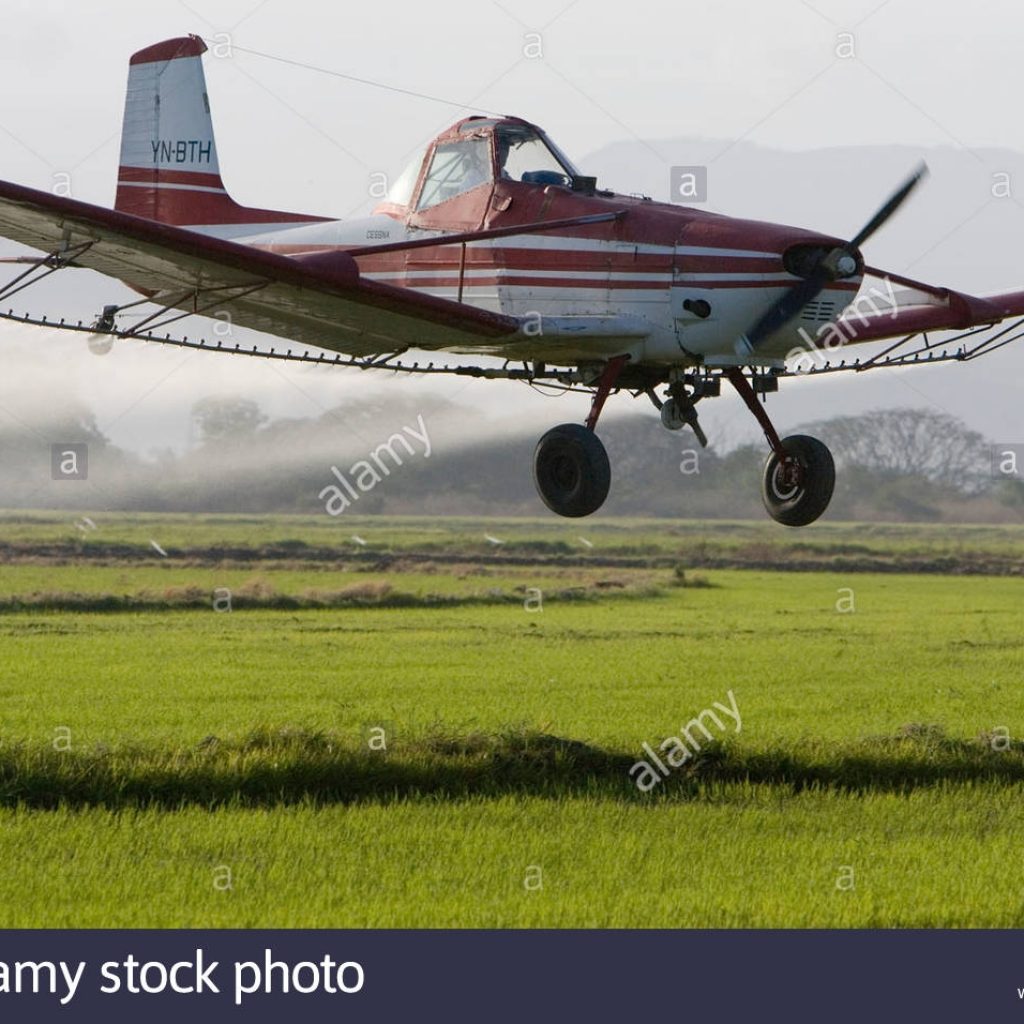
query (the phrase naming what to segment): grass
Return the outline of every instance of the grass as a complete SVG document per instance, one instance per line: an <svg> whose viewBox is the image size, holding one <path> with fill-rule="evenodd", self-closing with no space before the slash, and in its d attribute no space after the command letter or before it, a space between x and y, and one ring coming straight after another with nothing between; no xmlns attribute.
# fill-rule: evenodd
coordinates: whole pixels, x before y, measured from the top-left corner
<svg viewBox="0 0 1024 1024"><path fill-rule="evenodd" d="M223 740L212 734L193 747L100 745L81 752L62 740L57 747L13 745L0 758L0 806L24 809L110 808L178 810L192 804L208 809L401 802L426 799L456 800L517 794L560 801L586 795L642 803L653 799L634 785L630 771L638 753L607 750L544 733L523 731L461 735L430 734L404 743L386 742L386 728L375 746L333 734L259 729L239 739ZM792 791L834 789L850 793L881 792L911 793L919 788L950 783L1024 783L1024 749L1017 743L998 750L984 734L973 741L949 739L933 727L919 728L845 744L807 742L763 751L712 743L660 783L658 799L700 802L736 783L785 787Z"/></svg>
<svg viewBox="0 0 1024 1024"><path fill-rule="evenodd" d="M902 795L885 792L852 797L839 791L782 793L772 788L742 784L710 792L703 801L642 804L586 795L563 801L517 795L327 807L281 806L272 811L232 810L65 811L46 816L12 815L3 823L8 864L0 880L4 922L51 926L435 927L869 927L1020 927L1024 922L1019 886L1014 871L1024 819L1019 790L994 784L933 787Z"/></svg>
<svg viewBox="0 0 1024 1024"><path fill-rule="evenodd" d="M446 541L462 561L345 568L319 560L259 559L258 570L178 556L132 564L130 558L72 560L46 549L54 523L21 524L23 552L0 571L0 680L0 926L925 926L1020 927L1024 919L1012 872L1024 820L1022 580L1011 576L812 573L550 564L495 565L471 553L477 533L513 533L493 522ZM630 782L631 764L732 689L743 720L646 795ZM211 608L208 596L215 585L288 596L358 587L385 595L384 584L422 604ZM130 602L100 613L15 605L32 593L153 596L192 586L203 606L169 611ZM235 533L235 549L275 543L294 523L259 523L256 539L219 520L196 528ZM424 543L417 524L386 522L378 527L395 546ZM1011 532L961 542L968 558L1013 540ZM536 585L545 596L543 611L524 608L522 593ZM587 593L587 601L546 600L561 590ZM523 543L545 536L519 523Z"/></svg>
<svg viewBox="0 0 1024 1024"><path fill-rule="evenodd" d="M173 557L190 555L208 560L251 559L262 556L314 560L408 554L461 557L470 560L488 557L677 559L693 566L710 562L816 565L825 561L876 566L934 563L939 571L965 564L1010 566L1020 572L1024 526L991 525L818 523L797 532L767 522L701 521L591 518L582 523L553 519L482 519L429 517L241 515L132 514L0 511L0 557L46 546L70 559L112 557L160 559L151 543L155 541ZM83 527L83 515L88 515L95 528ZM503 542L496 547L487 536Z"/></svg>

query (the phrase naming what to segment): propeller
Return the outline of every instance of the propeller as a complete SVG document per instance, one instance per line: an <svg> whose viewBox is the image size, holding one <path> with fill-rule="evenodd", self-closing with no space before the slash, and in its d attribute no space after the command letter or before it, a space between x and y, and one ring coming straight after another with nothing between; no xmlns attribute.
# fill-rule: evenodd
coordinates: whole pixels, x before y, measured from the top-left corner
<svg viewBox="0 0 1024 1024"><path fill-rule="evenodd" d="M858 249L897 211L929 171L923 161L919 166L854 237L851 241L821 253L809 268L804 271L801 280L779 298L734 345L737 355L748 356L753 354L766 339L796 316L803 307L817 296L832 282L855 274L860 264Z"/></svg>

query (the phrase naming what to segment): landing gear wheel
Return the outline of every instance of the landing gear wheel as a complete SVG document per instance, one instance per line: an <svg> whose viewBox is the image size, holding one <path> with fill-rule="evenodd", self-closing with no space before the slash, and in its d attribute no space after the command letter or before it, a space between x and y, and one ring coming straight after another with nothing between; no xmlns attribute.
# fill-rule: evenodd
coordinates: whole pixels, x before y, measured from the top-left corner
<svg viewBox="0 0 1024 1024"><path fill-rule="evenodd" d="M782 461L774 451L766 461L762 483L762 498L769 515L780 524L795 527L807 525L817 519L826 509L832 497L835 481L835 472L833 458L827 446L815 438L804 435L794 435L783 439L781 443L789 458Z"/></svg>
<svg viewBox="0 0 1024 1024"><path fill-rule="evenodd" d="M589 515L601 507L608 495L611 477L609 460L605 448L593 431L579 424L565 424L550 429L538 442L534 457L534 481L540 496L549 509L562 516L575 518Z"/></svg>

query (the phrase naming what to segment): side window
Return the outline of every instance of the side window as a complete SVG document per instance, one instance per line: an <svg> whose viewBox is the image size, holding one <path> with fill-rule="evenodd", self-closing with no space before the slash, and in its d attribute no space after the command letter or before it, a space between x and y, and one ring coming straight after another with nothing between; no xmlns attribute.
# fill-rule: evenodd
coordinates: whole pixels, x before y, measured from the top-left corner
<svg viewBox="0 0 1024 1024"><path fill-rule="evenodd" d="M461 194L477 186L491 181L491 156L489 140L484 137L440 144L436 148L423 187L417 209L424 210Z"/></svg>
<svg viewBox="0 0 1024 1024"><path fill-rule="evenodd" d="M567 186L571 184L571 173L556 157L542 139L529 129L517 128L499 129L497 136L497 150L500 178L534 184L555 184Z"/></svg>

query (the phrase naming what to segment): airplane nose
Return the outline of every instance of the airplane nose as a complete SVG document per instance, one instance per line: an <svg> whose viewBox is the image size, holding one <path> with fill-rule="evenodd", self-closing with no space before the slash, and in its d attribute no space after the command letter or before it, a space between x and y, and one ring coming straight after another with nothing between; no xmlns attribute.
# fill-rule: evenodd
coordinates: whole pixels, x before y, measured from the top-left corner
<svg viewBox="0 0 1024 1024"><path fill-rule="evenodd" d="M858 249L839 239L824 238L811 242L801 241L787 247L782 254L784 266L789 273L806 280L818 277L834 280L849 278L863 272L863 259Z"/></svg>
<svg viewBox="0 0 1024 1024"><path fill-rule="evenodd" d="M821 239L821 244L795 244L783 254L786 269L801 279L774 302L753 327L740 337L735 344L736 352L748 356L753 354L764 340L795 316L806 304L814 299L832 282L852 276L865 267L859 249L901 206L927 173L927 169L923 163L890 197L861 230L849 241Z"/></svg>

